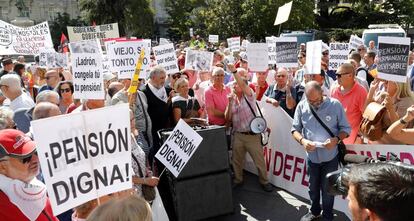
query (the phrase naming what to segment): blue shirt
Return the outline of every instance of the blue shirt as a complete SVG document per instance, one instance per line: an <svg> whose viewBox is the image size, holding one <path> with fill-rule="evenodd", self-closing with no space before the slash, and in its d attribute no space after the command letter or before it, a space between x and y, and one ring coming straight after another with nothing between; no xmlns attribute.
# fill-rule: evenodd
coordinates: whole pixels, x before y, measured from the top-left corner
<svg viewBox="0 0 414 221"><path fill-rule="evenodd" d="M318 142L324 142L331 137L329 134L321 125L313 115L310 109L307 99L303 99L297 106L294 117L291 131L297 131L302 134L305 139ZM326 124L336 137L341 132L345 132L350 135L351 128L347 120L347 117L341 104L338 100L324 96L324 100L318 110L314 109L319 118ZM338 152L336 147L330 150L317 147L315 151L307 153L308 158L314 163L320 163L330 161L335 158Z"/></svg>
<svg viewBox="0 0 414 221"><path fill-rule="evenodd" d="M286 102L287 97L286 92L285 90L281 90L277 89L277 85L275 84L273 84L268 87L264 95L267 97L272 98L278 101L279 102L279 106L289 114L289 116L293 117L294 113L294 107L293 109L289 109L287 106L287 100ZM296 101L297 97L295 88L294 87L290 87L291 94L294 100Z"/></svg>

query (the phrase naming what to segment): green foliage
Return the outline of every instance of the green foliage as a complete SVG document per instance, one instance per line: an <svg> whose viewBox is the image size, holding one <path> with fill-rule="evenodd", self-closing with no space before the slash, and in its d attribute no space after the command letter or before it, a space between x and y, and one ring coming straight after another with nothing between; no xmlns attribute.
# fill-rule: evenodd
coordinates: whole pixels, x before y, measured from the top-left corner
<svg viewBox="0 0 414 221"><path fill-rule="evenodd" d="M50 27L51 35L54 46L54 47L57 51L57 49L60 44L60 40L62 32L63 33L68 37L67 26L81 26L85 25L85 23L79 16L75 19L71 19L69 14L65 12L65 13L62 14L58 13L57 16L54 21L51 22Z"/></svg>
<svg viewBox="0 0 414 221"><path fill-rule="evenodd" d="M96 24L104 24L118 22L119 28L120 36L134 36L140 38L151 38L154 30L154 13L151 7L151 0L79 0L80 9L83 16L88 23L96 22Z"/></svg>

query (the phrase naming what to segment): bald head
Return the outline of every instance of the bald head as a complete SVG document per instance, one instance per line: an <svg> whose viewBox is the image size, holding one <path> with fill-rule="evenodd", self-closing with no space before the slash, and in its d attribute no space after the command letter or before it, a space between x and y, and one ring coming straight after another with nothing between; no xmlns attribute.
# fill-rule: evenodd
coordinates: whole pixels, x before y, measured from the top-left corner
<svg viewBox="0 0 414 221"><path fill-rule="evenodd" d="M36 96L36 103L38 104L42 102L48 102L52 103L56 105L59 105L59 94L57 92L50 90L46 90L41 92Z"/></svg>
<svg viewBox="0 0 414 221"><path fill-rule="evenodd" d="M351 73L353 76L355 73L355 68L353 64L351 63L353 62L346 62L344 63L339 67L337 72L342 73Z"/></svg>
<svg viewBox="0 0 414 221"><path fill-rule="evenodd" d="M277 71L278 74L282 74L287 75L288 73L287 69L283 68L279 68Z"/></svg>
<svg viewBox="0 0 414 221"><path fill-rule="evenodd" d="M124 85L120 82L112 82L108 87L108 94L112 99L113 95L114 95L124 87Z"/></svg>
<svg viewBox="0 0 414 221"><path fill-rule="evenodd" d="M316 81L311 81L305 84L305 92L306 94L316 92L322 93L323 91L323 90L320 84Z"/></svg>
<svg viewBox="0 0 414 221"><path fill-rule="evenodd" d="M52 103L48 102L42 102L37 104L36 105L33 112L33 118L34 120L47 118L55 116L62 115L58 106Z"/></svg>

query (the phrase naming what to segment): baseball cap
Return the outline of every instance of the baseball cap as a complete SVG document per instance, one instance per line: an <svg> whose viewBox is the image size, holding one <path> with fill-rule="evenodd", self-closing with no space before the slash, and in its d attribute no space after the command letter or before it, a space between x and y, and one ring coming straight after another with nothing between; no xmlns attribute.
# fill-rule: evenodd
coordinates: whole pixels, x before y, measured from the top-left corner
<svg viewBox="0 0 414 221"><path fill-rule="evenodd" d="M2 61L2 65L4 66L10 64L11 64L13 63L12 59L8 58L4 58Z"/></svg>
<svg viewBox="0 0 414 221"><path fill-rule="evenodd" d="M104 72L103 75L103 79L108 81L113 79L116 78L116 75L113 74L108 71L106 72Z"/></svg>
<svg viewBox="0 0 414 221"><path fill-rule="evenodd" d="M36 148L35 146L35 142L30 139L30 137L29 137L22 132L18 130L12 129L3 129L5 130L0 130L0 158L4 157L5 156L9 156L15 158L24 158L30 155L34 152Z"/></svg>

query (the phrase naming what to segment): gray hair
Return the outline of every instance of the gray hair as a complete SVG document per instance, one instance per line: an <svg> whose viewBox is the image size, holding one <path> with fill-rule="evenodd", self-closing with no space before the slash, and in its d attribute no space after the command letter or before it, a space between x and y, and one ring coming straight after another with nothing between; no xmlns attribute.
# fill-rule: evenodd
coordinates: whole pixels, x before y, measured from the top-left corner
<svg viewBox="0 0 414 221"><path fill-rule="evenodd" d="M223 74L224 76L225 72L224 69L220 67L214 67L212 72L212 76L214 76L218 74Z"/></svg>
<svg viewBox="0 0 414 221"><path fill-rule="evenodd" d="M3 75L0 80L0 84L8 86L10 90L16 92L14 91L19 91L22 89L21 86L21 81L20 77L16 74L12 73L8 73L10 74Z"/></svg>
<svg viewBox="0 0 414 221"><path fill-rule="evenodd" d="M1 108L0 106L0 130L7 129L9 125L9 123L13 121L14 113L9 107L6 107L2 106Z"/></svg>
<svg viewBox="0 0 414 221"><path fill-rule="evenodd" d="M162 73L166 73L165 69L162 66L158 65L152 68L151 69L149 74L149 78L152 78L158 76Z"/></svg>
<svg viewBox="0 0 414 221"><path fill-rule="evenodd" d="M54 109L60 112L60 111L59 107L52 103L48 102L43 102L36 104L36 105L33 111L33 120L42 119L46 118L51 117L51 113L53 109Z"/></svg>
<svg viewBox="0 0 414 221"><path fill-rule="evenodd" d="M313 90L317 91L321 93L323 93L323 89L322 88L317 81L311 81L305 84L305 93L307 94L311 91Z"/></svg>
<svg viewBox="0 0 414 221"><path fill-rule="evenodd" d="M36 96L36 102L37 104L43 102L50 102L51 100L50 98L54 96L59 102L59 94L55 91L50 90L46 90L41 92Z"/></svg>
<svg viewBox="0 0 414 221"><path fill-rule="evenodd" d="M188 81L188 80L184 78L180 78L178 79L177 79L174 85L174 89L176 92L178 88L182 85L189 82Z"/></svg>

